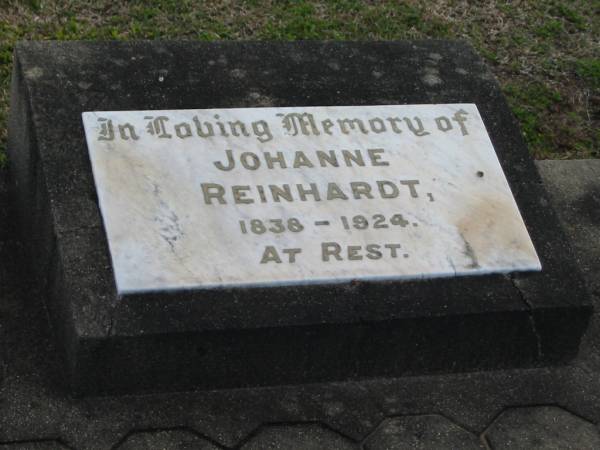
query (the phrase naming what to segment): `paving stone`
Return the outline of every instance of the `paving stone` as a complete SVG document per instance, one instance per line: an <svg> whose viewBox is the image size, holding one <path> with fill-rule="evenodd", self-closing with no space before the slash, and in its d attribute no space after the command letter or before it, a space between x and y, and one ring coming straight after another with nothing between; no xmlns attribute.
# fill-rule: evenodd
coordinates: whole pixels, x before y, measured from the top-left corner
<svg viewBox="0 0 600 450"><path fill-rule="evenodd" d="M120 450L152 450L156 449L165 450L216 450L220 448L208 441L187 430L159 430L155 431L151 431L135 432L128 436L122 444L116 448Z"/></svg>
<svg viewBox="0 0 600 450"><path fill-rule="evenodd" d="M420 416L408 416L386 419L364 443L365 450L410 449L439 449L443 448L464 449L484 449L478 437L455 424L442 416L436 415L424 415Z"/></svg>
<svg viewBox="0 0 600 450"><path fill-rule="evenodd" d="M291 449L314 450L330 450L359 449L358 445L346 438L318 424L304 424L300 425L274 425L261 428L255 436L242 446L242 450L286 450Z"/></svg>
<svg viewBox="0 0 600 450"><path fill-rule="evenodd" d="M298 386L293 388L283 387L269 389L270 394L278 406L278 409L292 413L287 416L278 414L277 422L298 422L299 413L298 406L303 405L302 421L312 421L321 423L336 431L357 441L364 439L385 417L378 407L373 399L373 394L357 383L329 383L325 385L314 385Z"/></svg>
<svg viewBox="0 0 600 450"><path fill-rule="evenodd" d="M364 383L383 412L387 417L435 413L443 415L464 428L480 433L484 431L497 415L507 406L546 403L558 403L573 395L575 390L579 388L579 376L574 381L574 368L560 367L562 368L546 368L449 374L433 376L407 377L393 379L366 381ZM592 404L594 396L583 398L578 394L577 398L582 406ZM573 388L565 391L566 384Z"/></svg>
<svg viewBox="0 0 600 450"><path fill-rule="evenodd" d="M530 407L512 408L505 411L497 418L484 435L493 449L529 450L540 449L557 449L590 450L600 448L600 434L593 424L563 409L552 406L544 407Z"/></svg>

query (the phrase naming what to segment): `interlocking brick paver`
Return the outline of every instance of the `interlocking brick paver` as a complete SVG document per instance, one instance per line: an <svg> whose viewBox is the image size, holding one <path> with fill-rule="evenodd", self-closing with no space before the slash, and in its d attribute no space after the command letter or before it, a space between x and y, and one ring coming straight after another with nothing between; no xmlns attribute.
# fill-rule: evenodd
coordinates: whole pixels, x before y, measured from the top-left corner
<svg viewBox="0 0 600 450"><path fill-rule="evenodd" d="M556 449L591 450L600 448L600 434L593 424L563 409L553 406L545 406L543 407L523 407L507 409L496 419L485 433L485 437L494 450L505 449L517 450L550 449Z"/></svg>
<svg viewBox="0 0 600 450"><path fill-rule="evenodd" d="M292 449L315 450L329 450L334 449L338 450L355 449L360 448L348 439L318 424L303 424L301 425L276 425L263 427L259 432L244 445L242 446L242 450L283 450Z"/></svg>
<svg viewBox="0 0 600 450"><path fill-rule="evenodd" d="M217 450L221 448L187 430L157 430L151 431L135 432L129 435L117 449L122 450L151 450L155 449L174 450Z"/></svg>
<svg viewBox="0 0 600 450"><path fill-rule="evenodd" d="M366 441L364 445L366 450L409 449L424 449L458 448L466 450L471 449L484 449L478 437L445 418L438 415L422 415L420 416L408 416L391 418L384 421Z"/></svg>

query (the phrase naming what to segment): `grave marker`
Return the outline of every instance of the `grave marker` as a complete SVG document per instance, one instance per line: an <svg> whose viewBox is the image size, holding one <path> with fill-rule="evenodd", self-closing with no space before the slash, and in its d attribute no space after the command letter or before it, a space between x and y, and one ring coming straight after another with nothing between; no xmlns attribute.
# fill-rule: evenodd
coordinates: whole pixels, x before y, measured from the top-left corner
<svg viewBox="0 0 600 450"><path fill-rule="evenodd" d="M158 42L24 42L16 46L9 126L9 155L22 232L66 363L66 381L77 394L89 394L278 384L564 363L575 356L592 310L583 280L515 122L492 75L468 45L452 42L318 43L208 43Z"/></svg>
<svg viewBox="0 0 600 450"><path fill-rule="evenodd" d="M540 265L476 106L458 104L450 105L402 105L156 111L88 112L82 115L118 290L122 294L149 291L282 284L338 283L356 280L385 280L442 277L540 269Z"/></svg>

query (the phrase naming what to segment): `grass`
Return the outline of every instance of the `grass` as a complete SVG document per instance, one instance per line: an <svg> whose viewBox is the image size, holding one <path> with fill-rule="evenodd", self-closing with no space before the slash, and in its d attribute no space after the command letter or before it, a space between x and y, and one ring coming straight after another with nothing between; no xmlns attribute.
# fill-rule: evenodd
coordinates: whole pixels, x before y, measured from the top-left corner
<svg viewBox="0 0 600 450"><path fill-rule="evenodd" d="M10 77L14 43L21 39L84 39L178 39L201 40L238 39L267 39L286 40L309 39L384 40L428 38L458 38L468 40L486 60L496 75L518 120L534 157L558 159L600 157L600 46L599 41L600 17L598 0L481 1L450 0L416 1L335 0L327 1L228 0L214 1L168 0L142 1L78 0L0 0L0 167L6 165L6 143Z"/></svg>

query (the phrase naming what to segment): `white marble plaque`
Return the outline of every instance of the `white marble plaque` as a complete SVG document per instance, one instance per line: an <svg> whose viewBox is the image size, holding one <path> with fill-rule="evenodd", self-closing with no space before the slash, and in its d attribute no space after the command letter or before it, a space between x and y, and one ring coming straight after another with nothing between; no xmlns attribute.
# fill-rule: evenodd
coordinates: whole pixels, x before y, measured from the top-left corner
<svg viewBox="0 0 600 450"><path fill-rule="evenodd" d="M83 112L86 137L118 290L121 294L148 291L243 286L344 282L355 279L372 280L411 279L541 270L540 263L475 104L441 104L437 105L407 105L100 112Z"/></svg>

